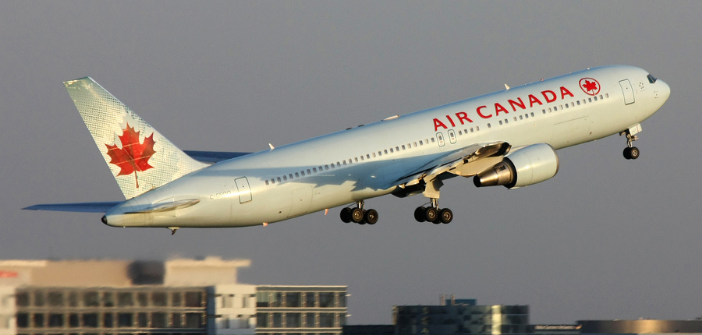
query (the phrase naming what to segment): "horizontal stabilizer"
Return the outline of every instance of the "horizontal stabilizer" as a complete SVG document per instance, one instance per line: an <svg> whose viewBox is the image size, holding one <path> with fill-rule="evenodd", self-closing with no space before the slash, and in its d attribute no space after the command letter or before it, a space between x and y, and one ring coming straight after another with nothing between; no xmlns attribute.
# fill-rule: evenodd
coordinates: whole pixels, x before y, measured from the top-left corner
<svg viewBox="0 0 702 335"><path fill-rule="evenodd" d="M118 205L123 202L115 201L117 202L104 202L82 203L74 203L52 204L40 204L27 207L22 209L27 210L59 211L70 212L102 213L106 213L110 209Z"/></svg>
<svg viewBox="0 0 702 335"><path fill-rule="evenodd" d="M229 152L207 151L198 151L184 150L184 153L196 160L204 163L208 163L213 164L222 161L250 154L249 152Z"/></svg>

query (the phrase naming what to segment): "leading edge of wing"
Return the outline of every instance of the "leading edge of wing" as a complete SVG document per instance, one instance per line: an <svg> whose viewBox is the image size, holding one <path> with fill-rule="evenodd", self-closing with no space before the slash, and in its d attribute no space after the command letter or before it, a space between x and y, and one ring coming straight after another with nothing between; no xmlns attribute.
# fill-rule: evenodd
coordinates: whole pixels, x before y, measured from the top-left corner
<svg viewBox="0 0 702 335"><path fill-rule="evenodd" d="M426 179L430 180L445 172L450 172L466 164L489 157L501 157L507 154L512 146L508 143L503 141L497 141L489 143L477 143L463 148L448 152L446 154L436 158L411 172L398 178L386 187L391 187L400 185L405 186L409 186L417 184Z"/></svg>
<svg viewBox="0 0 702 335"><path fill-rule="evenodd" d="M96 213L106 213L110 209L122 203L121 201L117 201L113 202L103 202L81 203L73 203L51 204L39 204L23 208L23 210L33 210L54 211L73 212Z"/></svg>

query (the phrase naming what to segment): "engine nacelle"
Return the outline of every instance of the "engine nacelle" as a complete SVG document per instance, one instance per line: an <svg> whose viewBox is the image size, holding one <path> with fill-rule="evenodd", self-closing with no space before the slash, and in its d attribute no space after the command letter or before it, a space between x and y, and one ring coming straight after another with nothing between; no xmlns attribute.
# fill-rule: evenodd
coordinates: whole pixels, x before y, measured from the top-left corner
<svg viewBox="0 0 702 335"><path fill-rule="evenodd" d="M528 146L514 152L505 157L503 161L486 170L479 173L474 177L474 184L478 187L502 185L510 189L531 185L544 181L553 177L557 174L559 167L559 159L554 149L548 144L542 143Z"/></svg>

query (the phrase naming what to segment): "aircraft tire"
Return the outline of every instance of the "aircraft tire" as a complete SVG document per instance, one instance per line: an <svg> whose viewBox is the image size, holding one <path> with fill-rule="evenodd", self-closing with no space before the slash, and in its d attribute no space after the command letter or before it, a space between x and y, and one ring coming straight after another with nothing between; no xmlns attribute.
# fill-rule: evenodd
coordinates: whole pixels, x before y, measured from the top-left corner
<svg viewBox="0 0 702 335"><path fill-rule="evenodd" d="M437 219L439 214L436 208L432 207L427 207L429 208L426 208L424 213L426 221L434 223Z"/></svg>
<svg viewBox="0 0 702 335"><path fill-rule="evenodd" d="M635 159L639 158L640 152L638 148L636 147L632 147L631 149L630 147L629 156L632 158L630 159Z"/></svg>
<svg viewBox="0 0 702 335"><path fill-rule="evenodd" d="M369 225L373 225L377 223L379 217L377 211L373 209L370 209L366 211L364 215L364 221L368 223Z"/></svg>
<svg viewBox="0 0 702 335"><path fill-rule="evenodd" d="M417 207L414 212L414 217L417 222L422 222L426 221L425 214L426 209L423 207Z"/></svg>
<svg viewBox="0 0 702 335"><path fill-rule="evenodd" d="M364 212L362 209L358 208L353 208L350 213L351 215L351 219L354 223L365 224L364 219Z"/></svg>
<svg viewBox="0 0 702 335"><path fill-rule="evenodd" d="M449 224L453 219L453 214L451 210L447 208L445 208L440 211L440 219L443 224Z"/></svg>
<svg viewBox="0 0 702 335"><path fill-rule="evenodd" d="M631 152L631 148L628 147L624 149L623 154L624 158L628 160L632 159Z"/></svg>
<svg viewBox="0 0 702 335"><path fill-rule="evenodd" d="M340 218L344 223L348 223L351 222L351 209L347 207L345 208L343 208L340 213Z"/></svg>

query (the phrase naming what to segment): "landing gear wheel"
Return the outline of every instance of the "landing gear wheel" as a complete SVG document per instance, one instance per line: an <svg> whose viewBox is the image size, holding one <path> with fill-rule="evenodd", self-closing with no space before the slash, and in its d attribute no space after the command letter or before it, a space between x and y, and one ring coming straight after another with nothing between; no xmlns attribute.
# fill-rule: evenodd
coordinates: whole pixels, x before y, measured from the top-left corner
<svg viewBox="0 0 702 335"><path fill-rule="evenodd" d="M632 150L630 149L633 149L628 147L624 149L623 154L624 158L628 160L632 159L631 152Z"/></svg>
<svg viewBox="0 0 702 335"><path fill-rule="evenodd" d="M447 224L451 222L453 218L453 214L451 210L447 208L445 208L440 211L440 221L445 224Z"/></svg>
<svg viewBox="0 0 702 335"><path fill-rule="evenodd" d="M426 221L425 214L426 208L422 207L417 207L414 212L414 217L417 222L422 222Z"/></svg>
<svg viewBox="0 0 702 335"><path fill-rule="evenodd" d="M347 207L348 208L343 208L340 213L340 218L344 223L348 223L351 222L352 218L351 217L351 209Z"/></svg>
<svg viewBox="0 0 702 335"><path fill-rule="evenodd" d="M631 147L629 151L629 155L630 159L636 159L639 157L640 153L639 149L636 147Z"/></svg>
<svg viewBox="0 0 702 335"><path fill-rule="evenodd" d="M370 209L366 211L364 217L364 221L370 225L374 225L378 220L378 213L377 211L373 209Z"/></svg>
<svg viewBox="0 0 702 335"><path fill-rule="evenodd" d="M438 218L438 216L439 214L437 209L433 207L429 207L427 208L426 208L424 213L425 217L424 217L427 222L430 222L435 223Z"/></svg>
<svg viewBox="0 0 702 335"><path fill-rule="evenodd" d="M358 208L355 208L351 210L351 219L354 223L365 224L364 219L364 212L362 209Z"/></svg>

